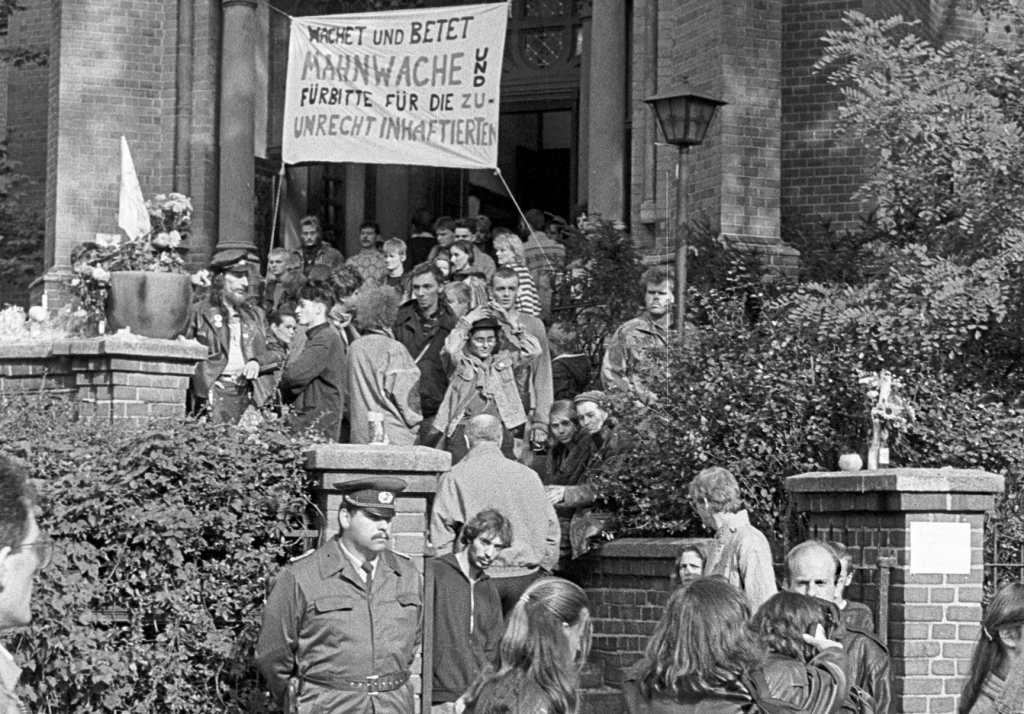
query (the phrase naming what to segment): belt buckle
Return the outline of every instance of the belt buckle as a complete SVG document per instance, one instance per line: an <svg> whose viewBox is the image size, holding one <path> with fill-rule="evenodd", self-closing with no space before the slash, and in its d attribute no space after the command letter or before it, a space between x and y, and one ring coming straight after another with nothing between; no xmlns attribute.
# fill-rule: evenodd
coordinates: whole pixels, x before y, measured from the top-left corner
<svg viewBox="0 0 1024 714"><path fill-rule="evenodd" d="M380 694L380 675L373 675L368 677L367 678L367 694L373 696Z"/></svg>

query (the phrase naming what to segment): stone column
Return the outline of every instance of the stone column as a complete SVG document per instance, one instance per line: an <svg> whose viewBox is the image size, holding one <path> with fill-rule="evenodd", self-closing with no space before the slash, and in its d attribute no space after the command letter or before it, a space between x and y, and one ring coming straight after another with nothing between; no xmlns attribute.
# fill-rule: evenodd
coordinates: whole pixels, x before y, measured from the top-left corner
<svg viewBox="0 0 1024 714"><path fill-rule="evenodd" d="M338 533L338 514L343 498L338 489L345 483L373 476L392 476L404 479L409 487L395 499L396 516L392 526L392 549L412 557L418 570L423 574L425 559L433 554L426 541L428 518L439 477L451 468L451 458L449 453L421 446L400 447L396 446L331 444L313 447L307 454L306 468L315 476L317 504L324 516L320 542ZM432 628L425 625L422 651L427 657L417 656L412 668L414 685L417 695L425 704L421 711L430 712L430 680L422 678L425 671L431 671L432 643ZM432 601L425 591L424 602L425 622L432 623ZM425 590L432 592L430 582L425 582Z"/></svg>
<svg viewBox="0 0 1024 714"><path fill-rule="evenodd" d="M588 171L588 209L609 220L623 219L625 194L624 177L626 150L625 122L626 112L626 12L624 0L601 0L593 4L589 51L589 102L586 107L589 118L589 135L586 142L588 153L586 164Z"/></svg>
<svg viewBox="0 0 1024 714"><path fill-rule="evenodd" d="M223 28L220 103L219 227L217 242L217 249L233 248L246 249L255 253L254 232L254 188L255 166L254 156L256 77L255 57L257 0L222 0Z"/></svg>
<svg viewBox="0 0 1024 714"><path fill-rule="evenodd" d="M1004 477L981 471L945 469L894 469L878 471L803 474L786 480L796 510L808 513L810 538L839 541L847 545L859 570L852 598L866 600L877 612L880 602L893 667L895 712L954 713L957 699L979 629L983 591L983 539L985 514L993 510L996 496L1004 492ZM957 573L957 551L969 550L968 572ZM931 564L923 564L921 558L939 553ZM925 535L918 524L934 529Z"/></svg>

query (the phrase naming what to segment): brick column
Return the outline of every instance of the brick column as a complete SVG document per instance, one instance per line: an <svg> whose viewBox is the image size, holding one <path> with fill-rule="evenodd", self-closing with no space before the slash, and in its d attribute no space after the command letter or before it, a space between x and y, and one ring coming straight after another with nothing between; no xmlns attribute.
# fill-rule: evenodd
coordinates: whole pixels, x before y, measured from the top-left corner
<svg viewBox="0 0 1024 714"><path fill-rule="evenodd" d="M342 494L337 490L345 483L364 478L378 476L392 476L404 479L409 487L395 499L396 516L392 528L392 549L412 557L418 570L423 574L425 558L433 553L426 543L427 520L439 477L451 468L451 456L446 452L420 446L400 447L396 446L331 444L315 446L307 454L306 468L315 476L317 505L325 516L321 532L321 543L338 532L338 512L342 504ZM417 655L412 668L414 685L418 700L427 699L424 711L430 711L429 689L424 692L422 675L425 665L422 656ZM431 652L432 632L425 628L423 643L427 653ZM425 621L431 621L432 600L424 596Z"/></svg>
<svg viewBox="0 0 1024 714"><path fill-rule="evenodd" d="M241 248L256 253L254 241L255 119L256 70L254 48L256 44L256 0L223 0L223 35L220 101L220 198L218 248Z"/></svg>
<svg viewBox="0 0 1024 714"><path fill-rule="evenodd" d="M894 709L905 714L953 712L978 634L983 592L983 538L985 514L993 510L996 496L1004 492L1004 477L981 471L945 469L893 469L852 473L810 473L788 478L786 484L796 509L809 515L809 537L844 542L850 549L855 563L866 569L858 573L874 587L859 586L864 594L853 593L855 599L864 598L875 608L887 598L873 570L881 557L890 565L891 585L888 589L887 632L894 677ZM951 567L955 548L950 547L947 563L911 573L911 552L936 543L913 543L912 524L969 524L962 542L957 534L949 534L951 546L969 540L970 562L968 575L934 572Z"/></svg>

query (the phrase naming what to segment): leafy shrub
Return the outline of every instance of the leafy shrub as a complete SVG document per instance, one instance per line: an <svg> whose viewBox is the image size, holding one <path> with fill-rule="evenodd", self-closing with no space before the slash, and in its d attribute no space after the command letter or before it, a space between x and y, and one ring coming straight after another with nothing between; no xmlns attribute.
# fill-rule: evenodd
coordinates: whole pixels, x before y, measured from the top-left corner
<svg viewBox="0 0 1024 714"><path fill-rule="evenodd" d="M553 300L553 314L556 321L570 323L576 325L577 349L590 356L593 363L599 364L605 340L620 324L635 317L643 303L640 278L645 268L629 235L603 219L593 219L585 233L573 232L567 241L566 271L560 276Z"/></svg>
<svg viewBox="0 0 1024 714"><path fill-rule="evenodd" d="M875 253L885 268L881 275L860 285L812 284L766 288L760 314L752 321L746 294L727 290L691 291L688 303L697 338L652 355L640 373L642 384L658 396L650 407L620 397L616 405L628 447L621 461L595 478L598 492L619 511L623 535L698 535L700 523L687 501L686 485L699 470L712 465L726 466L738 476L752 518L781 552L794 524L783 482L786 477L806 471L835 471L839 454L853 450L864 455L870 431L869 404L860 375L888 368L906 385L902 395L914 405L918 419L893 437L893 465L985 468L1007 476L1007 496L1000 507L1000 517L1009 518L1019 510L1024 486L1024 414L1018 405L1023 386L1017 365L1020 360L1020 268L1024 255L1013 234L1008 234L1005 250L997 256L966 263L932 256L921 245ZM1024 546L1024 529L1009 523L1000 536L1001 549Z"/></svg>
<svg viewBox="0 0 1024 714"><path fill-rule="evenodd" d="M41 527L50 533L57 545L53 566L37 575L34 625L13 638L13 651L24 667L25 697L34 711L113 712L257 712L266 710L252 656L269 579L283 561L301 551L302 544L288 535L305 516L303 445L272 422L248 436L229 428L182 420L156 423L140 430L73 422L71 404L22 399L4 404L0 422L0 449L26 460L37 482L42 502Z"/></svg>

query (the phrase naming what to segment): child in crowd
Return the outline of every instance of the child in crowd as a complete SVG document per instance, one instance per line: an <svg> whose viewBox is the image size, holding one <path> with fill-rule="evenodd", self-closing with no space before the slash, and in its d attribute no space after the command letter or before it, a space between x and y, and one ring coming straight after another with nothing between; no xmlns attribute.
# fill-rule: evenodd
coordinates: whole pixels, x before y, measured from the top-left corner
<svg viewBox="0 0 1024 714"><path fill-rule="evenodd" d="M875 630L873 613L869 607L862 603L846 600L844 596L845 588L851 584L853 577L852 558L846 546L839 542L833 541L828 543L841 563L841 572L835 590L835 603L840 608L843 625L850 629L874 635Z"/></svg>

